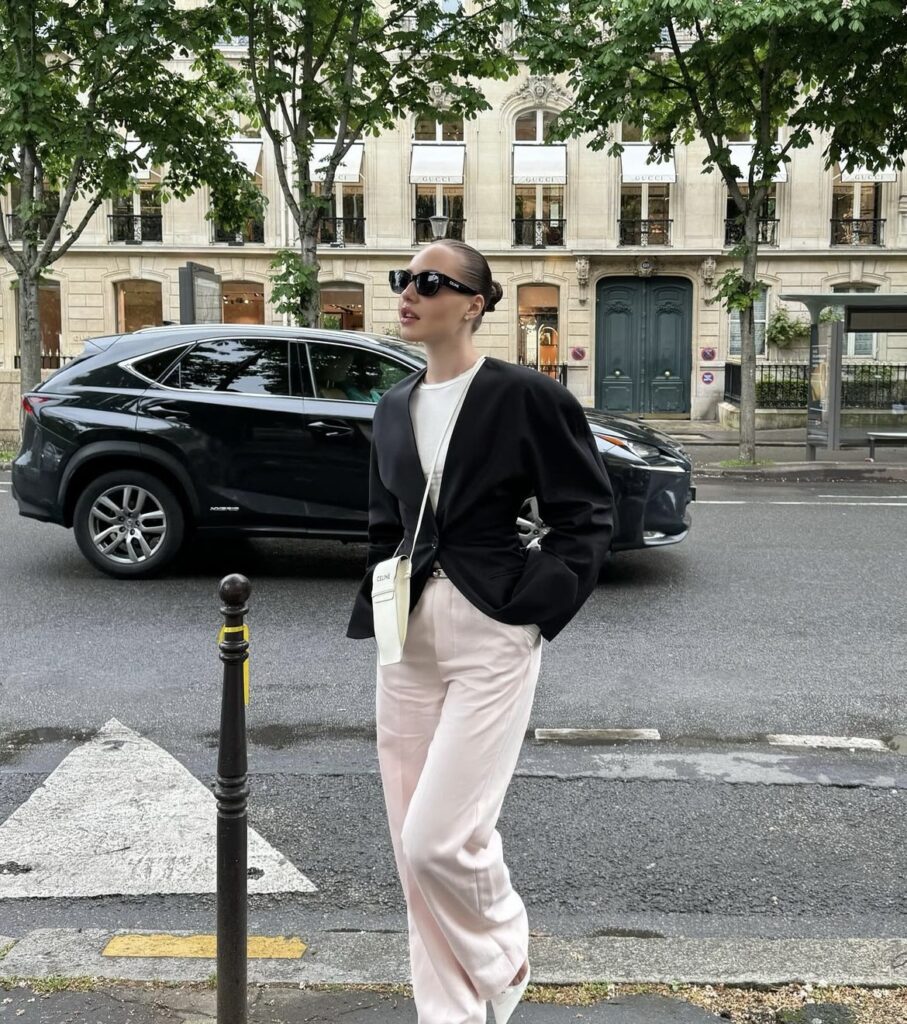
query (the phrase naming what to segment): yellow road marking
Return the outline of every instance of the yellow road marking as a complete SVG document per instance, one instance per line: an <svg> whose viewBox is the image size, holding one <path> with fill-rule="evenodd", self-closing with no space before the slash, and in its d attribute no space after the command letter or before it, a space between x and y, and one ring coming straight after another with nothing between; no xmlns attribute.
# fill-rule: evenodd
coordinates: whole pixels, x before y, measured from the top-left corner
<svg viewBox="0 0 907 1024"><path fill-rule="evenodd" d="M216 935L195 935L183 936L168 934L119 934L110 939L103 951L103 956L157 958L165 957L184 958L216 958ZM286 937L253 936L248 938L247 949L247 958L288 959L300 959L307 947L298 937Z"/></svg>

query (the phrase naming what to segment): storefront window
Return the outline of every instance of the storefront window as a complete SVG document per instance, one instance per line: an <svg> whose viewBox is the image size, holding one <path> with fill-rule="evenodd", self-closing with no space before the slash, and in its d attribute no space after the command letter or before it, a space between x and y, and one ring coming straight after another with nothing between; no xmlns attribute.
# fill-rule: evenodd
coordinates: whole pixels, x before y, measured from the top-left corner
<svg viewBox="0 0 907 1024"><path fill-rule="evenodd" d="M559 327L559 289L555 286L540 284L531 284L518 287L518 329L517 362L547 372L553 372L560 360Z"/></svg>
<svg viewBox="0 0 907 1024"><path fill-rule="evenodd" d="M333 282L320 286L321 305L321 319L320 326L330 329L351 330L359 331L364 330L364 290L362 285L349 282Z"/></svg>
<svg viewBox="0 0 907 1024"><path fill-rule="evenodd" d="M124 332L129 332L150 326L158 326L163 323L162 306L162 291L160 283L155 281L130 279L116 283L117 329Z"/></svg>
<svg viewBox="0 0 907 1024"><path fill-rule="evenodd" d="M261 324L265 323L264 308L264 289L262 284L246 281L223 282L222 288L224 309L223 314L223 322L235 324Z"/></svg>
<svg viewBox="0 0 907 1024"><path fill-rule="evenodd" d="M61 338L62 320L59 282L48 281L41 284L38 291L38 305L39 325L41 336L41 369L59 368L61 360ZM19 314L19 297L18 288L14 286L17 322ZM17 332L17 351L14 365L19 368L18 330Z"/></svg>

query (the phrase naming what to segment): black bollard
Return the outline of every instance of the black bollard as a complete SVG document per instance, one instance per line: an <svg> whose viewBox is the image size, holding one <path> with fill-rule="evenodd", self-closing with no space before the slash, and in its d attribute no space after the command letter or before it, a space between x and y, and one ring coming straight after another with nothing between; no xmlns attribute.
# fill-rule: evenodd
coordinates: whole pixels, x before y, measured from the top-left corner
<svg viewBox="0 0 907 1024"><path fill-rule="evenodd" d="M247 1024L247 803L248 797L246 736L243 671L249 645L244 637L243 622L251 587L248 578L233 573L220 581L219 591L226 628L219 646L220 658L224 665L217 773L215 792L217 808L217 1024Z"/></svg>

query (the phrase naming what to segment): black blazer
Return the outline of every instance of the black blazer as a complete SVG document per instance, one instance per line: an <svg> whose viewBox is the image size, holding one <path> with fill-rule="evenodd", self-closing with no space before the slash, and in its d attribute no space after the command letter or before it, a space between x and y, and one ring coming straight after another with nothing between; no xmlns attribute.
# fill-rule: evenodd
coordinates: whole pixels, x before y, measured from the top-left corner
<svg viewBox="0 0 907 1024"><path fill-rule="evenodd" d="M436 559L466 599L494 619L511 624L537 623L548 642L571 620L594 589L611 540L613 497L607 473L580 403L564 386L536 370L488 357L472 379L450 435L436 513L428 500L412 561L410 611L415 607ZM356 596L346 635L355 639L375 636L371 602L371 574L376 563L393 555L402 535L401 553L409 554L426 482L418 454L409 408L410 393L426 372L423 368L394 385L383 395L375 408L370 463L367 571ZM523 501L534 492L543 522L551 528L537 548L523 548L515 524Z"/></svg>

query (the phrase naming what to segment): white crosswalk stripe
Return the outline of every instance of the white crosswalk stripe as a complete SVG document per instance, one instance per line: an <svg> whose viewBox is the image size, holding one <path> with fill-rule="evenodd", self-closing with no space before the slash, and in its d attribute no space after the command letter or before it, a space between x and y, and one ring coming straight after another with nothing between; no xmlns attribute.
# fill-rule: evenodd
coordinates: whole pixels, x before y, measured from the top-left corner
<svg viewBox="0 0 907 1024"><path fill-rule="evenodd" d="M0 898L88 897L106 895L200 894L216 892L216 806L213 793L166 751L112 718L92 740L74 749L31 796L0 827ZM252 828L248 832L249 893L314 892L318 888Z"/></svg>

